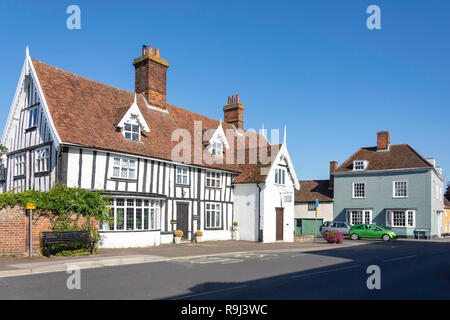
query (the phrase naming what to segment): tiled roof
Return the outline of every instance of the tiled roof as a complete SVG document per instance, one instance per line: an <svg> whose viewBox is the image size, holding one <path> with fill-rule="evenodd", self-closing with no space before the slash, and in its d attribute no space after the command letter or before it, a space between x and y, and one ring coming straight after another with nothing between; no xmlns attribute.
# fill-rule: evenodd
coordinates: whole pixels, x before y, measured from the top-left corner
<svg viewBox="0 0 450 320"><path fill-rule="evenodd" d="M333 190L329 190L330 184L330 180L300 180L300 190L295 190L295 202L311 202L317 199L320 201L333 201Z"/></svg>
<svg viewBox="0 0 450 320"><path fill-rule="evenodd" d="M141 142L134 142L126 140L120 131L115 127L133 103L135 94L131 92L88 79L32 59L39 80L56 129L63 143L80 145L104 150L108 150L169 160L172 160L171 150L180 142L171 140L172 132L177 129L186 129L191 135L191 146L194 151L194 121L201 121L201 130L216 129L219 125L219 121L167 103L165 109L169 112L163 112L149 108L141 95L137 95L137 104L149 127L151 132L142 132ZM209 164L204 162L198 165L241 173L236 182L257 182L264 178L257 174L261 164L246 164L242 165L213 163ZM262 135L247 130L248 135L262 141L262 144L268 146L267 139ZM229 123L222 123L223 130L228 134L227 129L233 128ZM229 141L237 137L233 136L226 136ZM248 138L245 147L248 154ZM194 163L192 151L192 155L190 163ZM199 141L203 149L203 141ZM235 148L232 152L238 152Z"/></svg>
<svg viewBox="0 0 450 320"><path fill-rule="evenodd" d="M450 210L450 197L444 196L444 207L449 208Z"/></svg>
<svg viewBox="0 0 450 320"><path fill-rule="evenodd" d="M368 166L366 170L382 170L395 169L418 168L432 168L433 166L421 156L408 144L399 144L397 145L390 145L388 151L377 151L377 147L371 147L361 148L354 154L337 168L335 172L344 172L353 170L353 160L368 160Z"/></svg>

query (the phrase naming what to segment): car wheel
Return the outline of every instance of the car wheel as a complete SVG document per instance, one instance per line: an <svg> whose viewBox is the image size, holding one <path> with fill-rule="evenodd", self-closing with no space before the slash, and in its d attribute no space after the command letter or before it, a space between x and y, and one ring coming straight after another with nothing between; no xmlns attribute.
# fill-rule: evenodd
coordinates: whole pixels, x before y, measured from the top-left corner
<svg viewBox="0 0 450 320"><path fill-rule="evenodd" d="M391 238L388 234L384 234L382 237L383 240L385 241L389 241Z"/></svg>
<svg viewBox="0 0 450 320"><path fill-rule="evenodd" d="M355 234L355 233L351 235L351 239L354 240L358 240L359 238L358 234Z"/></svg>

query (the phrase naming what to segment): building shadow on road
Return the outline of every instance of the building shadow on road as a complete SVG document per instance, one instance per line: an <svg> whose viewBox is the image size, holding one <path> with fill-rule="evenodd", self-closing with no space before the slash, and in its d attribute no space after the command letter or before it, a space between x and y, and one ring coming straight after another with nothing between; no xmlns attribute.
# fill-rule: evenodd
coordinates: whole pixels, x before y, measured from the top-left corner
<svg viewBox="0 0 450 320"><path fill-rule="evenodd" d="M364 300L379 299L450 299L450 242L415 241L401 240L385 242L374 240L358 246L339 247L338 243L335 249L283 253L288 255L300 257L317 256L325 258L337 258L346 259L346 262L329 264L330 265L244 282L205 282L189 288L190 293L166 298L178 300L256 300L339 299L360 299ZM382 289L369 289L367 285L368 278L373 274L367 272L367 268L372 265L380 266Z"/></svg>

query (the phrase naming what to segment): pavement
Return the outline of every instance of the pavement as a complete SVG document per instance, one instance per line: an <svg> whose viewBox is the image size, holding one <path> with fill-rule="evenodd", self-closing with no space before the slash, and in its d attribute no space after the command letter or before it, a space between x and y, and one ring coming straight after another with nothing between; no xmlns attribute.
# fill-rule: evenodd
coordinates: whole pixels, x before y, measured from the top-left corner
<svg viewBox="0 0 450 320"><path fill-rule="evenodd" d="M81 270L78 275L79 288L70 287L76 273L64 272L48 272L0 278L0 299L110 299L219 300L273 299L280 300L317 299L450 299L450 241L426 241L398 240L386 242L373 241L348 241L343 245L330 245L325 243L303 244L256 244L243 242L215 243L205 243L211 254L190 255L200 247L194 245L168 246L171 255L163 257L164 248L156 248L162 260L145 263L132 261L127 265L106 266ZM366 285L370 282L370 268L376 266L379 271L379 288L371 289ZM241 250L245 248L247 252L228 252L218 253L218 251ZM177 250L185 251L183 256L173 256ZM170 309L171 318L177 318L176 310ZM111 252L102 252L105 258L111 256ZM128 258L135 258L135 254L130 254ZM154 253L149 248L147 253Z"/></svg>
<svg viewBox="0 0 450 320"><path fill-rule="evenodd" d="M261 243L245 241L213 241L197 243L186 242L179 244L164 244L156 247L136 248L110 249L100 249L95 255L68 257L52 256L49 258L41 256L25 257L0 257L0 277L23 275L29 274L50 272L65 271L69 265L76 265L81 269L154 262L166 261L177 258L196 257L218 255L230 253L258 252L273 251L294 251L298 252L320 250L329 250L341 247L348 247L362 245L367 241L345 241L341 244L331 244L327 243L322 239L318 239L317 242L304 242L287 243L283 242L267 243Z"/></svg>

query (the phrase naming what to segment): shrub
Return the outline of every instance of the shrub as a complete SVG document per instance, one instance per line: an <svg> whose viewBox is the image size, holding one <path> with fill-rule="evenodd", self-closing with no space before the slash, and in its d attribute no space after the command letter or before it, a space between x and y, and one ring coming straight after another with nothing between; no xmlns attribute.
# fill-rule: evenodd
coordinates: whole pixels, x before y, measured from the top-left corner
<svg viewBox="0 0 450 320"><path fill-rule="evenodd" d="M197 230L196 232L195 230L195 236L198 237L202 237L203 236L203 232L201 230Z"/></svg>
<svg viewBox="0 0 450 320"><path fill-rule="evenodd" d="M181 230L178 230L174 231L174 236L177 237L182 237L183 235L183 231Z"/></svg>
<svg viewBox="0 0 450 320"><path fill-rule="evenodd" d="M234 221L233 224L234 227L237 227L238 226L238 222L236 221Z"/></svg>
<svg viewBox="0 0 450 320"><path fill-rule="evenodd" d="M344 237L342 233L338 231L326 231L323 236L325 240L329 243L341 243L344 241Z"/></svg>
<svg viewBox="0 0 450 320"><path fill-rule="evenodd" d="M90 218L95 218L99 224L110 220L108 214L110 210L108 207L109 197L102 195L100 191L90 191L79 188L69 188L63 185L57 185L48 191L44 192L33 190L29 190L22 192L16 192L10 191L0 195L0 209L17 205L25 207L28 202L36 203L37 210L34 213L34 217L38 217L42 215L48 215L51 219L51 226L53 231L75 231L86 230L90 231L91 239L98 241L100 237L97 230ZM88 245L82 244L70 244L68 245L56 245L52 247L52 255L75 255L88 253ZM83 217L84 223L79 223L81 217ZM41 249L44 254L46 250L41 245Z"/></svg>

